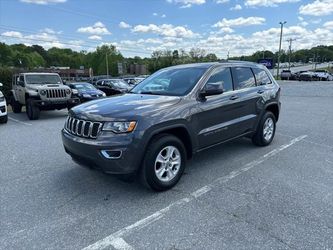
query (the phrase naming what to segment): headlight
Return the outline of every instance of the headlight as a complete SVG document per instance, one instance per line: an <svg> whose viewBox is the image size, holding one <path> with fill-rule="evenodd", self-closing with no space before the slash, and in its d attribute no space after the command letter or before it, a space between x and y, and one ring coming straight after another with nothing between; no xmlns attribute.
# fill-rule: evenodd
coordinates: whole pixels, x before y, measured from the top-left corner
<svg viewBox="0 0 333 250"><path fill-rule="evenodd" d="M41 90L40 93L42 95L46 95L47 93L47 91L45 90Z"/></svg>
<svg viewBox="0 0 333 250"><path fill-rule="evenodd" d="M72 93L74 94L78 94L78 90L76 89L72 89Z"/></svg>
<svg viewBox="0 0 333 250"><path fill-rule="evenodd" d="M81 95L85 98L90 98L92 96L88 94L86 94Z"/></svg>
<svg viewBox="0 0 333 250"><path fill-rule="evenodd" d="M106 131L111 131L115 133L127 133L131 132L135 129L136 125L136 122L134 121L130 121L132 122L105 122L103 126L103 130Z"/></svg>
<svg viewBox="0 0 333 250"><path fill-rule="evenodd" d="M5 97L4 96L0 96L0 102L1 102L5 101Z"/></svg>
<svg viewBox="0 0 333 250"><path fill-rule="evenodd" d="M102 96L105 97L106 97L106 95L103 91Z"/></svg>
<svg viewBox="0 0 333 250"><path fill-rule="evenodd" d="M70 89L66 89L66 93L67 95L71 94L71 90Z"/></svg>

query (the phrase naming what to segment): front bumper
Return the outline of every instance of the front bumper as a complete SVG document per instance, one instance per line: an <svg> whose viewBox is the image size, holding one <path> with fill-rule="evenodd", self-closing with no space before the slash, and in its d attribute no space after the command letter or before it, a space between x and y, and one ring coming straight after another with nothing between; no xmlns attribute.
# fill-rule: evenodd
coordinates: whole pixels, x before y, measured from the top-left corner
<svg viewBox="0 0 333 250"><path fill-rule="evenodd" d="M5 101L1 102L0 103L0 116L6 116L7 114L7 106Z"/></svg>
<svg viewBox="0 0 333 250"><path fill-rule="evenodd" d="M35 100L33 101L36 106L43 107L58 105L68 106L72 106L75 105L80 104L80 99L78 98L69 98L71 99L61 100L56 100L52 101L48 100Z"/></svg>
<svg viewBox="0 0 333 250"><path fill-rule="evenodd" d="M137 171L141 162L141 156L139 147L134 146L138 143L134 143L136 140L134 134L110 135L110 133L99 136L97 139L89 139L75 136L63 129L62 132L62 139L65 150L72 158L76 162L81 165L100 170L106 173L115 174L131 174ZM122 151L118 158L111 159L107 158L103 153L104 150L116 152Z"/></svg>

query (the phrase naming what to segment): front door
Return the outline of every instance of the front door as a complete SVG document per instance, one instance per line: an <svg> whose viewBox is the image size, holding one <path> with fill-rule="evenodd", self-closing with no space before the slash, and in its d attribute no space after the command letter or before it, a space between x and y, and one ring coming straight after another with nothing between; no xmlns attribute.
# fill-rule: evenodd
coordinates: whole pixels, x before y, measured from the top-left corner
<svg viewBox="0 0 333 250"><path fill-rule="evenodd" d="M232 120L233 120L237 117L239 106L233 99L233 82L231 74L231 69L228 67L219 67L213 71L206 84L223 84L223 94L212 96L208 96L204 99L198 101L198 112L194 117L196 126L195 130L196 130L198 140L199 148L204 148L209 146L226 140L235 136Z"/></svg>

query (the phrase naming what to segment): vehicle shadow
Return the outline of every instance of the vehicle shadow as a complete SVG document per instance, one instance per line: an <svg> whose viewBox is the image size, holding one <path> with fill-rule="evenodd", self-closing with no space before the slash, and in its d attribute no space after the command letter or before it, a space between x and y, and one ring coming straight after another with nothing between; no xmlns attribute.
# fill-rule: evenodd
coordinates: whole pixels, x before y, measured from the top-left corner
<svg viewBox="0 0 333 250"><path fill-rule="evenodd" d="M36 121L46 120L49 120L63 118L67 117L68 113L67 110L60 110L58 111L41 111L39 120ZM31 123L32 122L37 122L35 121L31 121L27 116L25 111L20 112L22 113L9 113L9 117L19 120L19 121Z"/></svg>
<svg viewBox="0 0 333 250"><path fill-rule="evenodd" d="M239 167L238 162L248 155L259 149L253 145L249 139L243 138L234 141L219 145L201 152L194 156L193 160L189 160L183 176L177 186L170 190L163 193L175 192L188 194L188 189L197 188L194 184L202 182L205 178L209 181L208 179L216 178L227 174ZM58 177L64 181L67 180L66 189L75 193L78 192L90 193L102 197L108 196L109 199L125 193L133 198L142 200L146 197L157 196L161 194L153 191L141 184L138 176L131 181L127 181L121 180L118 176L105 174L93 169L80 166L73 162L67 171L64 172Z"/></svg>

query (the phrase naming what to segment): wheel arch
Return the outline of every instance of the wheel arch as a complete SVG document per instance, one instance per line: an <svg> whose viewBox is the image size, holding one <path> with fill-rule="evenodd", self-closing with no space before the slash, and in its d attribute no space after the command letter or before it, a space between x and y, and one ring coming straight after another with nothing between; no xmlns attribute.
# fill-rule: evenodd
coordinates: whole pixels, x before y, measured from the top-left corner
<svg viewBox="0 0 333 250"><path fill-rule="evenodd" d="M276 119L277 122L279 118L279 111L280 113L279 106L277 103L272 103L268 105L267 105L265 109L267 111L269 111L273 113Z"/></svg>
<svg viewBox="0 0 333 250"><path fill-rule="evenodd" d="M173 135L182 141L185 147L188 159L192 158L194 150L193 151L194 148L193 141L188 130L185 125L181 124L176 124L178 125L173 125L155 130L150 136L146 144L145 148L147 148L153 139L160 135L164 134L168 134Z"/></svg>

